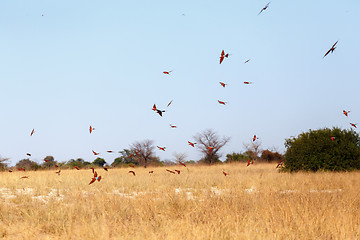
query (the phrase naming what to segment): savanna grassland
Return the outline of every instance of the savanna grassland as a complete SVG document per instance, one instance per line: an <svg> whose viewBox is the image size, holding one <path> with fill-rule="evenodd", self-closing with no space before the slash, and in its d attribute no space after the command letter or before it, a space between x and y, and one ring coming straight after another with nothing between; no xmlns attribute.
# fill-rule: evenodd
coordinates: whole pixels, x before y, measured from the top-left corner
<svg viewBox="0 0 360 240"><path fill-rule="evenodd" d="M167 169L180 169L182 174L172 174L166 171L166 167L146 168L135 168L136 176L128 173L131 168L111 169L107 172L100 168L96 170L104 179L88 186L92 176L91 170L63 170L60 176L51 171L0 173L0 238L9 239L360 239L360 172L334 173L330 172L310 173L279 173L273 164L255 164L248 167L244 164L224 164L213 166L174 166ZM222 174L223 169L228 173L228 177ZM148 170L154 170L153 174L149 176ZM19 179L26 175L29 179Z"/></svg>

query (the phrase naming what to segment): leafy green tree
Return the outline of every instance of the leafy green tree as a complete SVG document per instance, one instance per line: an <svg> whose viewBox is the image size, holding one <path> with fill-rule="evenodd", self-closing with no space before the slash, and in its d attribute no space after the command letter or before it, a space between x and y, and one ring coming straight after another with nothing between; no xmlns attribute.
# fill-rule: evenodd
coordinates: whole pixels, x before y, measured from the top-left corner
<svg viewBox="0 0 360 240"><path fill-rule="evenodd" d="M56 162L53 156L46 156L44 159L44 161L42 165L43 168L49 168L55 165L56 163Z"/></svg>
<svg viewBox="0 0 360 240"><path fill-rule="evenodd" d="M296 138L294 137L286 140L285 144L286 148L284 165L286 166L284 170L293 171L297 171L301 170L310 171L326 170L335 171L345 171L349 170L360 169L360 143L359 134L352 130L343 130L335 127L331 129L327 128L316 130L310 130L307 132L301 134Z"/></svg>
<svg viewBox="0 0 360 240"><path fill-rule="evenodd" d="M233 154L228 154L227 153L225 162L229 163L234 162L247 162L249 158L249 156L242 153L231 153Z"/></svg>
<svg viewBox="0 0 360 240"><path fill-rule="evenodd" d="M281 162L279 161L283 160L283 155L276 151L275 152L268 150L264 150L261 155L260 158L261 161L266 162Z"/></svg>
<svg viewBox="0 0 360 240"><path fill-rule="evenodd" d="M74 159L69 160L66 164L66 166L70 167L71 168L75 167L76 166L81 168L82 167L86 166L91 165L91 163L83 160L82 158L77 158L76 160Z"/></svg>
<svg viewBox="0 0 360 240"><path fill-rule="evenodd" d="M106 161L102 158L99 157L95 159L92 163L92 164L97 166L102 167L106 164Z"/></svg>

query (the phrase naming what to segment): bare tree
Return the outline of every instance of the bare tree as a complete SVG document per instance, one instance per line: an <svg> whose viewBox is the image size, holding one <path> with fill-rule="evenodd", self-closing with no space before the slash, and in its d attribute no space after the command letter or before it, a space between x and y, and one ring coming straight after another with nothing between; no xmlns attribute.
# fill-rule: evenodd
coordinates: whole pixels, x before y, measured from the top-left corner
<svg viewBox="0 0 360 240"><path fill-rule="evenodd" d="M204 159L203 157L204 162L211 164L212 164L219 161L220 154L219 153L220 149L226 145L230 140L230 137L225 137L225 136L221 138L215 131L211 129L207 129L198 134L193 137L194 139L197 143L196 147L204 154Z"/></svg>
<svg viewBox="0 0 360 240"><path fill-rule="evenodd" d="M175 153L177 152L173 153L174 159L175 157L175 161L176 163L183 162L181 163L185 162L186 158L187 158L187 154L185 153Z"/></svg>
<svg viewBox="0 0 360 240"><path fill-rule="evenodd" d="M252 141L249 143L245 143L243 144L246 150L245 155L246 155L253 160L257 160L262 151L261 146L261 141Z"/></svg>
<svg viewBox="0 0 360 240"><path fill-rule="evenodd" d="M10 159L8 158L4 158L0 157L0 171L3 171L7 169L7 164L9 163L5 163Z"/></svg>
<svg viewBox="0 0 360 240"><path fill-rule="evenodd" d="M158 159L155 155L154 151L155 147L153 144L153 140L144 140L140 142L138 141L130 145L130 149L132 153L134 156L134 160L137 161L138 164L144 165L145 169L149 163L154 161L158 161Z"/></svg>

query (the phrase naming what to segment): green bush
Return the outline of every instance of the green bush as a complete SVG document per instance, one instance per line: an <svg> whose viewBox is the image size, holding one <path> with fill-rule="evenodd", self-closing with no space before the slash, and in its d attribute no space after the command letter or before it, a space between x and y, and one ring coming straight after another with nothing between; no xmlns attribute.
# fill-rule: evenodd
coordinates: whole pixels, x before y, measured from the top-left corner
<svg viewBox="0 0 360 240"><path fill-rule="evenodd" d="M285 167L284 170L293 171L297 171L301 170L310 171L326 170L335 171L344 171L360 169L360 143L359 134L351 130L342 130L339 128L328 129L330 128L323 128L325 129L313 130L301 134L296 138L294 137L286 140L285 144L286 150L284 163Z"/></svg>

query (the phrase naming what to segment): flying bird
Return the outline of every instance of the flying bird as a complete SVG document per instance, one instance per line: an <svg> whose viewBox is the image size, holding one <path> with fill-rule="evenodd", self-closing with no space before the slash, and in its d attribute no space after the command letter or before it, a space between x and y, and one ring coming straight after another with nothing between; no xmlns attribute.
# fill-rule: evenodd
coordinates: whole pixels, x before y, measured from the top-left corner
<svg viewBox="0 0 360 240"><path fill-rule="evenodd" d="M113 151L111 150L106 151L109 153L113 153Z"/></svg>
<svg viewBox="0 0 360 240"><path fill-rule="evenodd" d="M8 170L10 174L11 173L14 172L12 170Z"/></svg>
<svg viewBox="0 0 360 240"><path fill-rule="evenodd" d="M173 128L177 128L177 126L175 125L170 124L170 127Z"/></svg>
<svg viewBox="0 0 360 240"><path fill-rule="evenodd" d="M267 3L265 7L262 8L258 15L260 15L263 11L267 9L270 3L271 2Z"/></svg>
<svg viewBox="0 0 360 240"><path fill-rule="evenodd" d="M253 161L250 159L249 158L247 165L248 166L251 164L253 164Z"/></svg>
<svg viewBox="0 0 360 240"><path fill-rule="evenodd" d="M31 154L30 153L26 153L27 156L31 156Z"/></svg>
<svg viewBox="0 0 360 240"><path fill-rule="evenodd" d="M28 179L30 177L26 176L24 176L19 179Z"/></svg>
<svg viewBox="0 0 360 240"><path fill-rule="evenodd" d="M151 174L155 171L149 171L149 174Z"/></svg>
<svg viewBox="0 0 360 240"><path fill-rule="evenodd" d="M277 169L279 166L283 166L283 161L281 160L276 167Z"/></svg>
<svg viewBox="0 0 360 240"><path fill-rule="evenodd" d="M225 175L223 176L227 176L229 174L225 172L225 171L221 172Z"/></svg>
<svg viewBox="0 0 360 240"><path fill-rule="evenodd" d="M323 57L323 58L329 54L330 52L333 53L333 51L337 48L335 46L338 42L337 40L332 46L325 54Z"/></svg>
<svg viewBox="0 0 360 240"><path fill-rule="evenodd" d="M244 84L252 84L252 82L245 81Z"/></svg>
<svg viewBox="0 0 360 240"><path fill-rule="evenodd" d="M93 174L94 174L95 171L93 167L89 168L91 169Z"/></svg>
<svg viewBox="0 0 360 240"><path fill-rule="evenodd" d="M73 167L77 170L80 170L79 167L75 166Z"/></svg>
<svg viewBox="0 0 360 240"><path fill-rule="evenodd" d="M33 128L30 135L31 137L34 133L35 132Z"/></svg>
<svg viewBox="0 0 360 240"><path fill-rule="evenodd" d="M188 140L189 145L193 147L196 146L194 145L198 143L193 143L189 141Z"/></svg>
<svg viewBox="0 0 360 240"><path fill-rule="evenodd" d="M93 130L95 130L95 128L93 128L90 124L89 130L90 134L91 134Z"/></svg>
<svg viewBox="0 0 360 240"><path fill-rule="evenodd" d="M134 176L135 176L135 172L134 171L130 171L127 173L132 173L133 175Z"/></svg>
<svg viewBox="0 0 360 240"><path fill-rule="evenodd" d="M225 86L228 85L222 82L218 82L222 85L221 86L225 88Z"/></svg>
<svg viewBox="0 0 360 240"><path fill-rule="evenodd" d="M134 168L135 166L133 164L129 164L130 167Z"/></svg>
<svg viewBox="0 0 360 240"><path fill-rule="evenodd" d="M244 64L248 63L251 59L249 59L245 61Z"/></svg>
<svg viewBox="0 0 360 240"><path fill-rule="evenodd" d="M157 104L154 104L152 110L155 111L157 110L156 105Z"/></svg>
<svg viewBox="0 0 360 240"><path fill-rule="evenodd" d="M166 111L164 110L162 110L156 109L156 111L162 118L162 113Z"/></svg>
<svg viewBox="0 0 360 240"><path fill-rule="evenodd" d="M260 139L258 137L257 138L255 134L252 140L255 141L256 139Z"/></svg>
<svg viewBox="0 0 360 240"><path fill-rule="evenodd" d="M349 116L347 115L351 112L349 111L343 110L343 114L346 116Z"/></svg>
<svg viewBox="0 0 360 240"><path fill-rule="evenodd" d="M349 124L355 128L357 128L357 123L353 124L355 123L351 123Z"/></svg>
<svg viewBox="0 0 360 240"><path fill-rule="evenodd" d="M175 174L175 172L167 169L165 170L171 173Z"/></svg>
<svg viewBox="0 0 360 240"><path fill-rule="evenodd" d="M223 105L226 105L228 103L226 102L225 102L218 100L219 103Z"/></svg>
<svg viewBox="0 0 360 240"><path fill-rule="evenodd" d="M61 170L57 171L55 173L59 175L60 175Z"/></svg>
<svg viewBox="0 0 360 240"><path fill-rule="evenodd" d="M213 150L213 149L217 148L215 147L208 146L210 147L208 147L209 153L210 154Z"/></svg>
<svg viewBox="0 0 360 240"><path fill-rule="evenodd" d="M107 171L108 171L108 168L107 167L103 167L104 170Z"/></svg>
<svg viewBox="0 0 360 240"><path fill-rule="evenodd" d="M173 170L178 173L179 174L180 174L180 170L175 170L177 169Z"/></svg>
<svg viewBox="0 0 360 240"><path fill-rule="evenodd" d="M94 175L89 184L89 185L95 182L96 180L99 181L101 180L101 176L98 176L97 172L95 170Z"/></svg>
<svg viewBox="0 0 360 240"><path fill-rule="evenodd" d="M54 165L55 167L56 168L60 167L56 164Z"/></svg>
<svg viewBox="0 0 360 240"><path fill-rule="evenodd" d="M169 71L164 71L163 73L167 75L171 75L170 74L173 70Z"/></svg>
<svg viewBox="0 0 360 240"><path fill-rule="evenodd" d="M180 160L179 162L182 166L186 167L185 163L182 163Z"/></svg>
<svg viewBox="0 0 360 240"><path fill-rule="evenodd" d="M92 151L94 155L99 155L99 153L94 151L93 149Z"/></svg>
<svg viewBox="0 0 360 240"><path fill-rule="evenodd" d="M331 136L330 138L333 143L335 139L335 137Z"/></svg>
<svg viewBox="0 0 360 240"><path fill-rule="evenodd" d="M164 151L165 151L166 147L161 147L157 146L158 149Z"/></svg>
<svg viewBox="0 0 360 240"><path fill-rule="evenodd" d="M172 99L167 105L167 107L169 107L173 101Z"/></svg>
<svg viewBox="0 0 360 240"><path fill-rule="evenodd" d="M222 50L220 58L220 65L224 59L224 54L225 56L224 50Z"/></svg>

